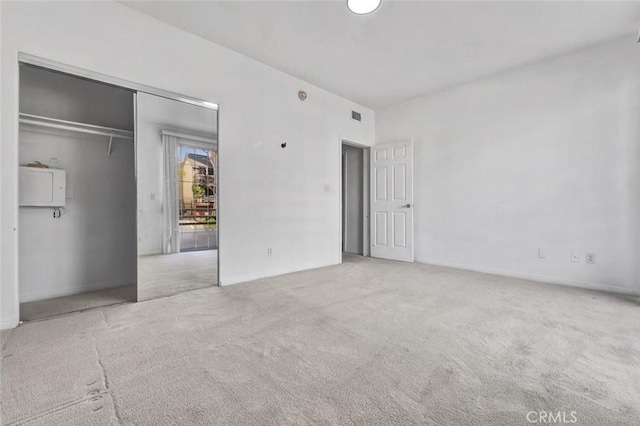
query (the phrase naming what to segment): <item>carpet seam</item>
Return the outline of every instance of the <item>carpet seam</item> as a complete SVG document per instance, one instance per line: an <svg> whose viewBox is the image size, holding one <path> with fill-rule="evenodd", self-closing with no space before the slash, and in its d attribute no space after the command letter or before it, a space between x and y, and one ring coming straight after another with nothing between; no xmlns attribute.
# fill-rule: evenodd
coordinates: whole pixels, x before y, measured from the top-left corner
<svg viewBox="0 0 640 426"><path fill-rule="evenodd" d="M95 335L94 336L94 348L96 355L97 359L97 363L101 369L102 377L103 384L107 392L110 396L113 404L114 414L118 421L119 426L123 424L120 415L117 403L115 397L111 391L108 378L106 372L106 370L102 361L100 353ZM107 326L106 318L103 311L103 320Z"/></svg>

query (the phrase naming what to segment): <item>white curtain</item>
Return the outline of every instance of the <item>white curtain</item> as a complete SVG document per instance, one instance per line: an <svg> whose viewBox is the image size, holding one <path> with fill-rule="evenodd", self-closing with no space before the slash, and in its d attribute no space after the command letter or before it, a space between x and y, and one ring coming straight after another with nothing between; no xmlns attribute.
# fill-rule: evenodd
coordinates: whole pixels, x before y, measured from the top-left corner
<svg viewBox="0 0 640 426"><path fill-rule="evenodd" d="M162 132L162 140L164 151L164 211L163 254L180 252L179 206L178 191L178 137Z"/></svg>

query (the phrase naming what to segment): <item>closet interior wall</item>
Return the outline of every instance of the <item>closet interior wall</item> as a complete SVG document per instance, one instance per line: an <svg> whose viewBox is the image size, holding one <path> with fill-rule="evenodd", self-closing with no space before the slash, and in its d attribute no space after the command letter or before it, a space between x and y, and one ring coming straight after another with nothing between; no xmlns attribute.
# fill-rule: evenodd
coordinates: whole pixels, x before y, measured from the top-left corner
<svg viewBox="0 0 640 426"><path fill-rule="evenodd" d="M19 282L21 303L136 283L136 201L134 139L112 138L110 153L108 136L34 125L20 122L19 162L21 166L37 161L66 171L66 204L59 219L54 217L52 208L34 207L19 207ZM22 65L20 69L20 113L129 131L134 131L134 92L29 66Z"/></svg>

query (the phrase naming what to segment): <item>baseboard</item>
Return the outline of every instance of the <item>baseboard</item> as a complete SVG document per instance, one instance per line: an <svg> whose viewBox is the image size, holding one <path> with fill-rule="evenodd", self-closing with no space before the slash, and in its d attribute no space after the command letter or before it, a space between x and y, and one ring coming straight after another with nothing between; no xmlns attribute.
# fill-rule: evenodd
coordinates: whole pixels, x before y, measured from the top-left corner
<svg viewBox="0 0 640 426"><path fill-rule="evenodd" d="M12 320L2 321L0 324L0 330L3 330L12 329L18 326L19 322L19 320L15 319L17 320Z"/></svg>
<svg viewBox="0 0 640 426"><path fill-rule="evenodd" d="M334 265L338 263L311 263L300 267L292 269L290 268L283 268L270 271L243 275L239 275L220 279L220 285L224 286L247 282L267 278L283 275L291 273L309 270Z"/></svg>
<svg viewBox="0 0 640 426"><path fill-rule="evenodd" d="M561 285L626 295L635 296L640 296L640 289L634 289L614 286L598 283L570 279L509 270L459 263L442 261L431 259L416 259L416 262L439 266L455 268L490 274L542 282L550 284Z"/></svg>
<svg viewBox="0 0 640 426"><path fill-rule="evenodd" d="M48 291L44 292L20 295L20 303L30 302L40 300L73 295L78 294L122 286L131 283L100 283L96 284L80 287L72 287Z"/></svg>

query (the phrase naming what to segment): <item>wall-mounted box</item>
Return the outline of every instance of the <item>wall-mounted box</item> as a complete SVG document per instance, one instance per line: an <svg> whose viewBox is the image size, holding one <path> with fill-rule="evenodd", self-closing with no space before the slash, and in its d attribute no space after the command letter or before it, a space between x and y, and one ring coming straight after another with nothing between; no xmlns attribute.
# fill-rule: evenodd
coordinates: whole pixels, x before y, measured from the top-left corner
<svg viewBox="0 0 640 426"><path fill-rule="evenodd" d="M19 172L19 206L25 206L48 207L61 207L65 206L66 194L66 179L65 170L47 168L25 167L21 166Z"/></svg>

